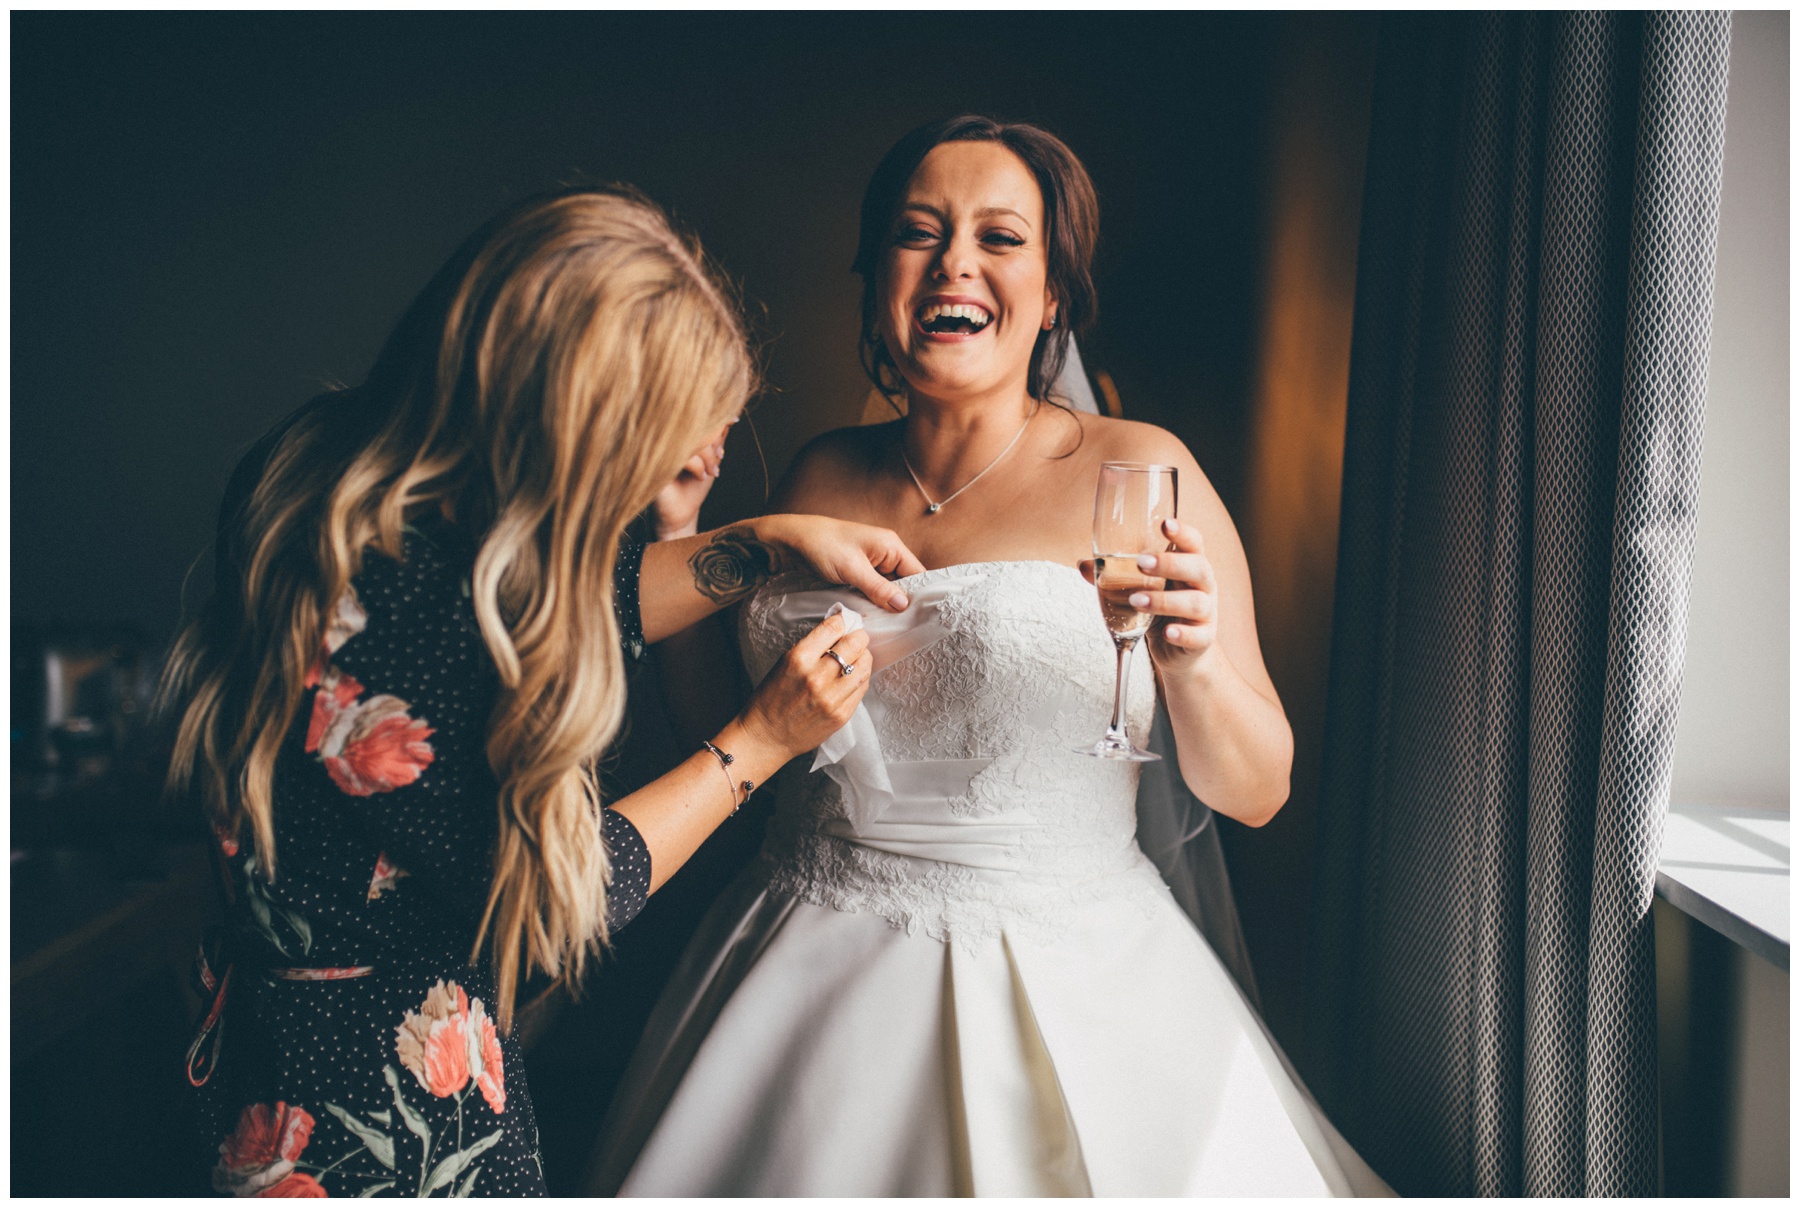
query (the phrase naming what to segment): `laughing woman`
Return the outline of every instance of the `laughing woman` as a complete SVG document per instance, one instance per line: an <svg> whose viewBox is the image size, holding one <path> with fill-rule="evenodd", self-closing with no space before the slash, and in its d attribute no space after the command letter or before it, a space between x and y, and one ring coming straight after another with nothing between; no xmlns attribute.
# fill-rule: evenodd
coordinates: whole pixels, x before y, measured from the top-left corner
<svg viewBox="0 0 1800 1208"><path fill-rule="evenodd" d="M860 252L864 361L877 386L907 406L901 421L825 434L801 453L779 496L787 506L896 529L933 568L901 581L913 605L891 617L801 573L772 582L745 603L741 628L747 662L765 668L836 603L866 615L876 672L864 711L782 784L761 859L719 900L658 1005L614 1105L589 1181L593 1192L632 1195L1331 1195L1381 1188L1311 1103L1223 966L1181 910L1135 839L1137 766L1083 757L1114 711L1115 657L1086 568L1099 467L1116 460L1178 467L1181 509L1147 570L1169 585L1132 603L1157 617L1127 711L1142 734L1160 691L1190 788L1215 809L1254 827L1285 802L1292 736L1260 656L1246 563L1231 520L1186 447L1153 426L1071 413L1052 396L1070 332L1091 320L1097 205L1086 171L1067 146L1042 129L966 116L919 129L890 149L865 194Z"/></svg>
<svg viewBox="0 0 1800 1208"><path fill-rule="evenodd" d="M624 527L743 406L755 379L738 316L698 250L645 201L616 191L567 191L521 203L475 233L410 307L362 386L317 398L269 436L240 464L221 511L215 595L177 647L164 693L180 712L170 783L202 797L213 824L229 904L227 933L208 945L197 972L209 1009L187 1057L202 1147L215 1190L239 1195L542 1194L537 1132L510 1024L521 983L534 972L573 984L587 960L768 774L842 725L868 685L867 639L835 618L810 630L762 683L744 711L664 778L602 809L594 765L620 726L626 660L795 565L857 588L892 608L906 605L883 575L919 569L891 532L814 517L777 517L640 551L623 538Z"/></svg>

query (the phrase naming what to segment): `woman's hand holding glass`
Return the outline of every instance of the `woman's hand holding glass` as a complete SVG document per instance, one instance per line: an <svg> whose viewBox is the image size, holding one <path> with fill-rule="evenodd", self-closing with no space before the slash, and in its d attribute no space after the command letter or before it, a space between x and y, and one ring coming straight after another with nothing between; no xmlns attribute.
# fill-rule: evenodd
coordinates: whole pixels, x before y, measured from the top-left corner
<svg viewBox="0 0 1800 1208"><path fill-rule="evenodd" d="M1179 674L1202 666L1215 647L1218 633L1218 592L1215 572L1205 554L1203 537L1197 528L1172 519L1164 524L1163 531L1174 547L1170 552L1138 555L1137 568L1146 577L1164 580L1164 589L1135 591L1128 598L1129 607L1153 617L1147 636L1150 653L1160 672ZM1079 567L1090 583L1095 581L1095 561L1085 559Z"/></svg>
<svg viewBox="0 0 1800 1208"><path fill-rule="evenodd" d="M1169 519L1162 528L1174 548L1167 552L1138 557L1139 569L1148 576L1165 580L1165 589L1135 592L1130 598L1131 607L1154 615L1147 640L1154 663L1163 674L1181 674L1201 667L1215 649L1218 631L1218 600L1216 575L1204 551L1204 540L1198 528Z"/></svg>

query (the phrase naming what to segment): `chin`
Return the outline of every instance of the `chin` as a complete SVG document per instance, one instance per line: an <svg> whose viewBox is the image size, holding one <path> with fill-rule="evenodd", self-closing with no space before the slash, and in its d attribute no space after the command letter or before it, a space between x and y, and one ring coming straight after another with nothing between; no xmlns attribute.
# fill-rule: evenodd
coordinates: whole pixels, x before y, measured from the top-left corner
<svg viewBox="0 0 1800 1208"><path fill-rule="evenodd" d="M987 393L1003 382L1005 375L973 372L967 367L941 364L931 365L915 361L903 367L902 376L912 390L931 397L949 400Z"/></svg>

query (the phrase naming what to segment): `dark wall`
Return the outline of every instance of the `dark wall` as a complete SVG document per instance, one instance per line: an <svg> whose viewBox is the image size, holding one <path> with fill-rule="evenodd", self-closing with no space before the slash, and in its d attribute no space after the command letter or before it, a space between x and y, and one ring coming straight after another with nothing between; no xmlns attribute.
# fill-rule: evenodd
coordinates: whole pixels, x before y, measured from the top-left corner
<svg viewBox="0 0 1800 1208"><path fill-rule="evenodd" d="M855 360L854 218L867 173L895 136L923 120L964 109L1039 120L1066 138L1091 168L1102 196L1101 321L1086 358L1115 375L1129 415L1165 424L1186 439L1231 504L1239 498L1259 273L1261 141L1276 28L1271 18L1209 15L659 15L38 14L13 16L13 609L17 622L132 622L159 640L175 627L183 575L208 541L217 498L235 457L270 424L330 380L357 381L403 305L468 231L510 200L569 179L628 179L674 210L740 282L766 336L770 393L754 416L772 476L813 433L856 419L866 387ZM730 520L759 509L765 486L747 424L739 427L706 521Z"/></svg>

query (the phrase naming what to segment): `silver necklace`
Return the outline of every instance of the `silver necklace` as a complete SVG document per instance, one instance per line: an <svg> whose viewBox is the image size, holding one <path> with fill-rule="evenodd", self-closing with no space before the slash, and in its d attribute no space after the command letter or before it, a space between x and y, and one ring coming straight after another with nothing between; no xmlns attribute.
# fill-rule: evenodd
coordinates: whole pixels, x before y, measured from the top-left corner
<svg viewBox="0 0 1800 1208"><path fill-rule="evenodd" d="M926 515L934 515L955 498L971 487L996 466L1012 449L1018 442L1035 414L1035 409L1026 419L1010 442L989 464L961 487L940 501L932 500L906 455L903 440L900 449L903 462L927 506Z"/></svg>

